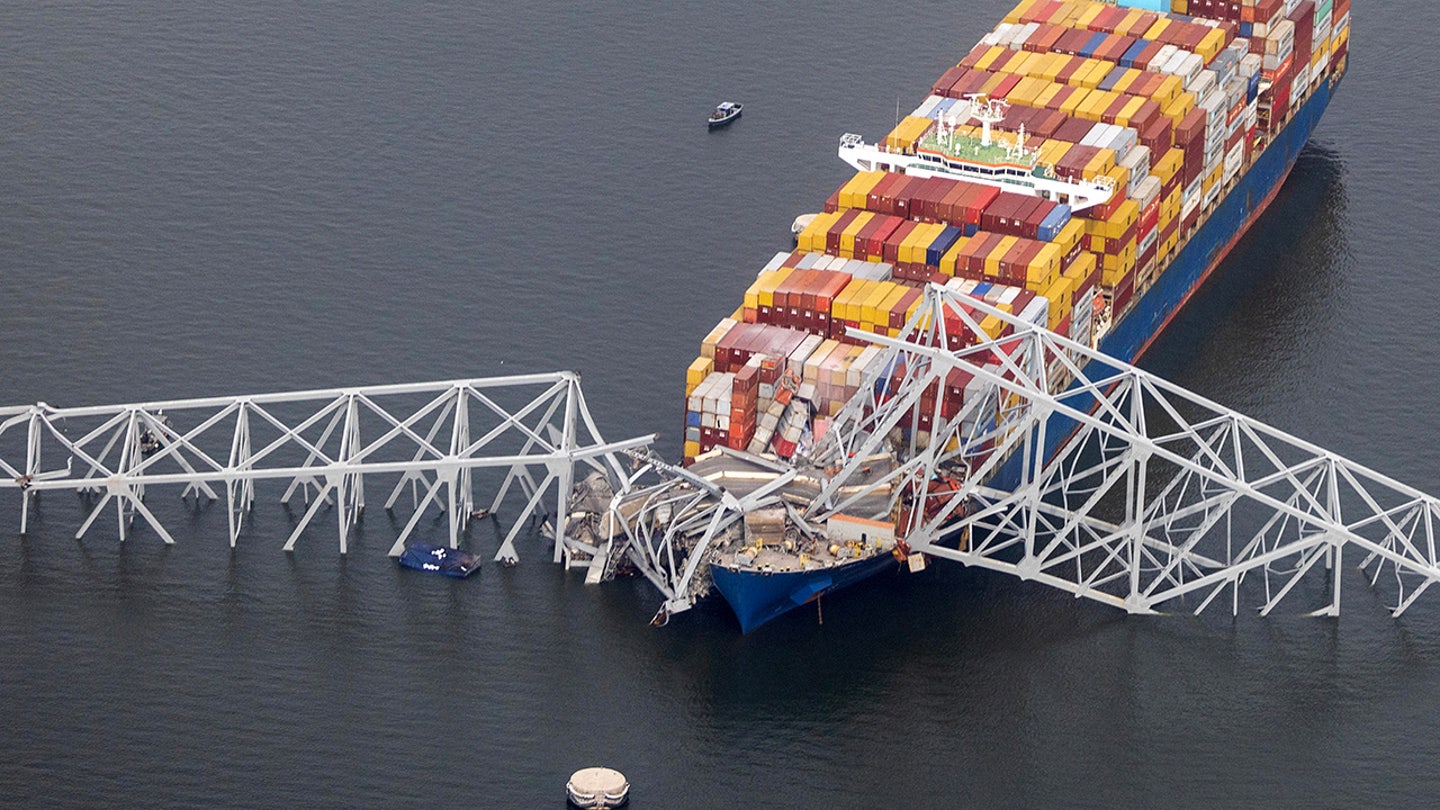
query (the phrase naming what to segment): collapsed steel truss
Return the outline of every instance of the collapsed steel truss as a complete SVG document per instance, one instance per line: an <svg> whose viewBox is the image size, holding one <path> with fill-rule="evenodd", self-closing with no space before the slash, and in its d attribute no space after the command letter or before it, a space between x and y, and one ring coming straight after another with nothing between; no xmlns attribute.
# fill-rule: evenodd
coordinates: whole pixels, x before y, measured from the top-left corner
<svg viewBox="0 0 1440 810"><path fill-rule="evenodd" d="M144 500L149 487L179 486L181 498L225 499L230 547L235 546L256 499L256 483L267 480L288 482L280 499L287 504L298 491L309 504L283 546L290 551L322 508L333 507L342 554L366 505L366 479L393 482L384 508L394 510L408 488L412 512L389 552L398 555L432 505L447 517L449 546L456 547L463 529L478 514L497 513L514 486L524 500L496 554L497 561L517 561L516 539L544 504L553 483L555 514L566 515L577 463L623 477L623 452L648 446L653 436L606 444L597 430L573 371L428 383L308 391L109 406L56 408L46 404L0 409L0 488L21 491L21 533L28 530L33 497L43 491L66 490L98 496L75 536L83 537L113 501L120 539L126 539L138 514L167 544L174 539ZM556 519L554 557L596 550L565 536L565 521ZM484 483L496 485L488 509L476 511L476 491Z"/></svg>
<svg viewBox="0 0 1440 810"><path fill-rule="evenodd" d="M924 388L943 383L953 368L975 378L985 392L956 417L944 420L936 406L928 436L912 430L907 462L898 472L910 484L912 508L904 531L913 550L1017 575L1138 614L1183 606L1199 613L1227 591L1233 614L1244 599L1267 615L1285 596L1303 592L1318 603L1314 614L1339 615L1342 562L1348 552L1359 555L1373 585L1386 575L1397 617L1440 576L1436 545L1440 500L1183 389L1172 383L946 288L932 285L904 340L867 334L905 368L903 383L883 397L871 380L841 414L826 449L839 461L861 455L906 414L918 421ZM979 317L997 316L1014 331L959 352L945 351L948 308L971 334L982 334ZM989 408L992 396L997 406L993 431L965 427L974 407ZM937 492L928 483L942 477L958 484ZM831 506L827 492L811 509Z"/></svg>
<svg viewBox="0 0 1440 810"><path fill-rule="evenodd" d="M802 532L888 486L888 511L912 551L1001 571L1136 613L1205 608L1228 591L1232 613L1244 600L1266 614L1293 593L1318 601L1315 614L1339 614L1343 560L1358 553L1373 585L1388 583L1398 616L1440 576L1436 545L1440 500L951 289L932 285L901 338L862 335L889 350L822 438L791 463L745 456L774 475L740 495L647 454L653 435L607 444L599 435L573 372L82 408L27 407L0 409L0 488L20 491L23 534L37 493L65 489L94 497L76 537L83 537L113 501L121 540L139 516L168 544L173 538L144 500L148 487L179 486L181 496L226 501L230 546L236 546L262 480L286 482L282 502L300 492L309 505L283 546L290 551L322 508L333 507L342 554L365 505L365 478L389 483L388 511L410 490L412 512L389 552L398 555L431 506L446 517L451 547L474 515L499 510L513 486L524 498L495 559L516 561L515 540L554 491L553 560L589 567L588 582L607 579L628 559L665 597L658 619L686 609L709 590L705 564L710 546L750 510L783 503ZM1008 324L1006 334L954 351L946 349L953 328L981 336L986 315ZM606 485L581 508L572 487L577 463L601 472ZM968 389L963 406L947 414L937 387L956 384L957 369ZM820 494L800 504L783 492L801 477ZM893 451L896 463L882 475L866 475L866 460ZM476 489L494 486L489 509L476 511Z"/></svg>
<svg viewBox="0 0 1440 810"><path fill-rule="evenodd" d="M799 474L821 480L819 498L788 506L796 525L813 527L885 485L895 488L890 511L912 551L1004 572L1138 614L1188 608L1199 614L1226 592L1233 614L1243 601L1266 615L1288 596L1306 594L1318 616L1339 614L1343 559L1359 554L1372 584L1389 583L1397 617L1440 576L1437 542L1440 501L1371 470L954 290L933 285L901 338L860 333L889 351L834 420L823 439L789 464L772 461L775 479L741 498L656 460L633 474L613 500L608 524L613 557L624 552L666 597L657 620L688 608L709 589L702 565L713 543L748 510L783 501L776 494ZM983 336L984 317L996 316L1010 328L1002 337L950 352L947 329ZM947 415L935 390L955 381L954 369L971 386L961 409ZM856 484L873 454L896 450L898 464L885 475Z"/></svg>

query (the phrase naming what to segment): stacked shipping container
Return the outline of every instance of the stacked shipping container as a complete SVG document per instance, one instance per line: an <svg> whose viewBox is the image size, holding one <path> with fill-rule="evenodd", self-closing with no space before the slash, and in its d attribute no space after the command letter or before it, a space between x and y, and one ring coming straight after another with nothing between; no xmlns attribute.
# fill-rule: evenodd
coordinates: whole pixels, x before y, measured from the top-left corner
<svg viewBox="0 0 1440 810"><path fill-rule="evenodd" d="M1116 316L1159 275L1186 237L1287 117L1291 108L1348 48L1350 0L1133 0L1112 5L1088 0L1023 0L998 27L934 83L931 94L885 138L890 150L915 151L941 120L959 134L978 137L980 128L966 124L967 94L982 94L1009 104L1004 121L994 125L1003 141L1021 140L1058 177L1104 183L1114 190L1106 203L1076 213L1062 203L964 180L873 171L858 173L833 193L789 254L777 254L746 292L743 307L712 330L687 377L686 462L718 445L790 457L854 393L881 353L846 329L896 336L915 312L925 283L942 283L1085 343L1096 341L1108 312ZM956 319L952 350L1006 334L999 319L982 320L982 334L966 334ZM968 383L960 379L934 393L946 413L960 408Z"/></svg>

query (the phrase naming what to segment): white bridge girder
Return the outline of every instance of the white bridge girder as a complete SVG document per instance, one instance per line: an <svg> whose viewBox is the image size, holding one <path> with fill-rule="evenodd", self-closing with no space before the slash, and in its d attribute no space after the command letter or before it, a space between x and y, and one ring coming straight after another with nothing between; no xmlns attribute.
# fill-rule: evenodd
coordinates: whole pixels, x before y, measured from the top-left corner
<svg viewBox="0 0 1440 810"><path fill-rule="evenodd" d="M384 509L393 510L408 488L412 512L388 552L398 556L432 506L445 517L448 545L456 548L463 530L476 514L498 513L514 487L524 499L496 553L496 561L517 562L516 539L534 516L567 514L576 464L619 478L626 474L622 453L649 445L653 435L608 444L600 437L573 371L425 383L350 388L58 409L45 404L0 409L0 488L20 491L22 535L28 530L33 500L38 493L59 490L98 494L75 536L82 539L113 501L120 540L129 537L137 514L167 544L174 539L145 501L149 488L178 487L180 496L226 501L229 546L235 547L256 499L256 483L268 480L287 482L281 501L288 504L298 491L308 505L283 546L291 551L322 509L333 509L341 554L347 552L353 531L366 506L366 479L390 487ZM478 475L500 477L487 509L476 511ZM565 535L565 520L553 520L556 562L577 547Z"/></svg>
<svg viewBox="0 0 1440 810"><path fill-rule="evenodd" d="M877 396L871 379L836 419L816 461L843 468L809 511L819 515L843 505L831 501L856 461L906 415L931 417L933 429L912 432L904 469L910 483L910 503L925 507L905 510L907 542L914 551L1013 574L1138 614L1180 608L1201 612L1226 593L1233 614L1243 601L1266 615L1287 597L1306 593L1317 615L1339 615L1343 560L1358 558L1374 586L1385 577L1397 617L1440 576L1436 545L1440 500L1090 348L947 288L932 285L904 338L861 335L889 348L891 360L906 369L891 396ZM948 420L922 395L926 388L942 383L953 368L973 377L985 392ZM1010 333L957 352L945 351L947 331L958 323L972 334L983 335L979 321L988 314L1007 323ZM997 405L993 430L963 424L992 400ZM933 493L928 483L945 476L959 485Z"/></svg>

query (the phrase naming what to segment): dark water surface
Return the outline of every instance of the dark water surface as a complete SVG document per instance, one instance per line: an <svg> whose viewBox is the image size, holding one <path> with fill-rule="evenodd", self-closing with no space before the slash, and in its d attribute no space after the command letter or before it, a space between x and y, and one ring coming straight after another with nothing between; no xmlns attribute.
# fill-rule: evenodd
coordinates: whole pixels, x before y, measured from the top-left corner
<svg viewBox="0 0 1440 810"><path fill-rule="evenodd" d="M722 604L707 605L654 630L655 593L634 581L590 588L550 564L539 540L523 545L526 564L462 582L402 574L385 555L394 527L374 513L344 560L323 528L282 553L293 518L267 499L235 553L226 548L223 508L187 517L178 503L158 504L178 537L168 549L146 530L122 546L102 527L76 544L77 504L52 494L28 537L18 537L18 500L0 499L0 804L12 806L560 806L565 776L594 762L623 769L635 785L633 806L1423 805L1440 792L1440 600L1426 597L1397 622L1357 575L1347 578L1344 617L1134 618L1006 577L946 565L918 577L887 577L825 603L824 625L802 610L744 638ZM664 452L678 455L683 370L713 322L733 308L758 265L787 244L786 226L849 175L833 151L842 131L878 136L1009 7L989 0L960 4L479 3L19 3L0 11L0 402L71 405L577 368L608 436L662 431ZM1434 185L1440 76L1432 44L1440 19L1434 5L1357 3L1350 75L1274 206L1143 360L1184 385L1433 492L1440 491ZM724 132L705 133L701 118L724 97L745 101L746 117Z"/></svg>

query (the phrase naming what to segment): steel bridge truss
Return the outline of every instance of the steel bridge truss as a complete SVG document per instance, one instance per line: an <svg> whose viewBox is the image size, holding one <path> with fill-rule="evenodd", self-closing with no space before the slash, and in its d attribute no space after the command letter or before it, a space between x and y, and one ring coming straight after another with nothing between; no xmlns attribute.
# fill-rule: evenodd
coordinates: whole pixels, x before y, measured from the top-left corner
<svg viewBox="0 0 1440 810"><path fill-rule="evenodd" d="M903 338L862 335L889 348L888 380L872 376L836 419L815 460L841 468L808 511L814 517L845 508L836 495L858 463L901 423L934 425L928 430L910 430L896 476L909 489L896 513L912 550L1012 574L1138 614L1189 608L1199 614L1224 594L1234 614L1242 602L1266 615L1288 596L1304 595L1317 615L1339 615L1343 560L1358 558L1372 585L1385 585L1393 615L1401 615L1439 576L1440 501L1365 467L948 288L932 285ZM937 399L924 393L954 378L954 369L979 385L960 413L944 419ZM990 314L1010 325L1010 333L957 352L947 351L947 330L959 324L972 335L983 335L979 321Z"/></svg>
<svg viewBox="0 0 1440 810"><path fill-rule="evenodd" d="M0 409L0 488L20 491L22 535L28 530L35 495L63 489L91 496L89 511L75 536L82 539L112 503L121 541L131 534L137 515L167 544L174 540L145 501L149 488L179 487L181 497L226 502L230 547L235 547L255 502L257 483L270 480L286 483L281 499L287 505L298 492L308 505L283 546L290 551L323 508L333 509L341 553L348 552L351 535L366 506L366 478L389 486L385 510L393 510L409 490L411 514L390 549L391 556L401 553L425 514L437 511L446 518L448 542L453 549L471 519L499 511L513 491L523 504L499 546L496 561L517 562L516 540L532 519L547 512L546 501L553 499L556 515L566 515L577 464L597 470L618 481L626 475L623 452L648 446L653 435L608 444L600 437L573 371L428 383L336 389L94 407L56 408L46 404ZM556 539L553 558L593 555L598 549L566 536L564 519L543 527ZM487 509L476 510L478 488L495 486Z"/></svg>

